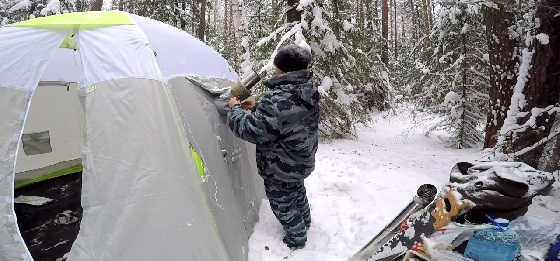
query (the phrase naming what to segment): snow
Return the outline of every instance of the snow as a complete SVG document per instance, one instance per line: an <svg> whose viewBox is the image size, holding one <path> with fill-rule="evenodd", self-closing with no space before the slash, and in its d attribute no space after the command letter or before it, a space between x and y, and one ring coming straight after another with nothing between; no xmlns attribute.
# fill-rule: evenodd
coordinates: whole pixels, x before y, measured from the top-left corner
<svg viewBox="0 0 560 261"><path fill-rule="evenodd" d="M297 5L297 10L301 11L302 10L313 3L315 1L313 0L300 0L300 2L298 6Z"/></svg>
<svg viewBox="0 0 560 261"><path fill-rule="evenodd" d="M372 125L358 127L358 140L337 140L330 143L321 143L316 156L316 171L305 181L312 214L312 225L308 234L308 242L304 249L291 252L282 242L283 233L282 228L272 213L267 200L263 201L259 220L249 243L249 261L283 260L285 256L289 260L346 260L362 247L405 207L415 194L418 187L425 183L431 183L439 187L448 181L451 168L459 161L474 161L480 157L480 149L455 150L447 141L449 135L435 131L431 137L424 136L422 129L412 128L412 115L403 111L397 111L396 116L376 115Z"/></svg>
<svg viewBox="0 0 560 261"><path fill-rule="evenodd" d="M10 12L14 12L31 7L31 1L27 0L23 0L18 2L7 11Z"/></svg>
<svg viewBox="0 0 560 261"><path fill-rule="evenodd" d="M349 31L353 29L354 27L354 25L348 21L346 19L343 23L343 30L345 31Z"/></svg>
<svg viewBox="0 0 560 261"><path fill-rule="evenodd" d="M328 92L333 85L333 82L331 78L327 76L323 78L320 86L318 86L318 88L319 92L323 95L327 95L328 93Z"/></svg>
<svg viewBox="0 0 560 261"><path fill-rule="evenodd" d="M59 13L60 11L60 4L59 0L49 0L46 7L41 10L41 15L45 16L49 14L50 13Z"/></svg>
<svg viewBox="0 0 560 261"><path fill-rule="evenodd" d="M19 204L26 204L34 206L41 206L49 203L53 201L52 199L36 196L25 196L21 195L23 196L18 196L18 197L14 199L14 203Z"/></svg>
<svg viewBox="0 0 560 261"><path fill-rule="evenodd" d="M544 33L539 33L541 34L536 35L536 39L540 42L540 44L544 45L548 45L550 42L549 35L548 35Z"/></svg>
<svg viewBox="0 0 560 261"><path fill-rule="evenodd" d="M519 73L516 84L514 88L510 107L507 113L507 117L504 122L502 129L500 131L501 136L499 139L498 143L503 143L504 135L506 135L515 128L517 124L516 121L518 115L525 106L526 104L526 99L523 92L527 83L529 79L529 73L532 66L531 63L533 56L534 52L527 49L529 48L525 48L522 53L521 64L519 69Z"/></svg>
<svg viewBox="0 0 560 261"><path fill-rule="evenodd" d="M453 106L458 103L461 99L461 96L455 92L453 91L451 91L445 96L443 104L445 106Z"/></svg>

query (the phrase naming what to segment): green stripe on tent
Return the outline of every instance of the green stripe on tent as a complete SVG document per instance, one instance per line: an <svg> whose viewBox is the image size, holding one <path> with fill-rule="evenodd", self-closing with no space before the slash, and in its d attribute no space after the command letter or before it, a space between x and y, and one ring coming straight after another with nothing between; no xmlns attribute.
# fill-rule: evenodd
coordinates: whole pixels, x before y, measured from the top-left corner
<svg viewBox="0 0 560 261"><path fill-rule="evenodd" d="M68 175L76 173L83 171L83 165L79 164L56 172L38 177L30 180L26 180L15 184L15 189L19 189L28 186L48 180Z"/></svg>
<svg viewBox="0 0 560 261"><path fill-rule="evenodd" d="M206 172L203 160L202 159L198 153L191 147L190 149L191 153L192 156L198 171L200 177L205 178L206 176Z"/></svg>
<svg viewBox="0 0 560 261"><path fill-rule="evenodd" d="M37 18L9 25L15 27L30 27L48 29L89 29L119 25L128 25L135 24L131 18L126 13L118 11L92 11L88 12L76 12Z"/></svg>

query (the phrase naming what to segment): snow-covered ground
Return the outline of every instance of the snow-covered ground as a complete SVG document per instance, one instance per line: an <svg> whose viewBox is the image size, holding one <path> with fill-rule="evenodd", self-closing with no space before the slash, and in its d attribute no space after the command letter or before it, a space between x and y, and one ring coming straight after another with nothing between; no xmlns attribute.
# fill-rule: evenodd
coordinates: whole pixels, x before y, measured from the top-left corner
<svg viewBox="0 0 560 261"><path fill-rule="evenodd" d="M481 157L481 149L471 149L457 150L445 142L446 138L443 133L434 133L429 137L424 135L422 129L414 128L409 113L403 113L395 116L375 115L373 124L359 128L357 140L337 140L328 144L320 144L316 159L316 171L305 181L312 214L312 225L308 233L308 240L306 248L292 252L281 241L283 234L281 226L275 218L266 199L262 204L260 219L250 240L249 261L283 260L285 259L313 261L346 260L364 245L394 217L411 199L421 184L430 183L440 187L449 180L449 173L454 164L461 161L473 161Z"/></svg>

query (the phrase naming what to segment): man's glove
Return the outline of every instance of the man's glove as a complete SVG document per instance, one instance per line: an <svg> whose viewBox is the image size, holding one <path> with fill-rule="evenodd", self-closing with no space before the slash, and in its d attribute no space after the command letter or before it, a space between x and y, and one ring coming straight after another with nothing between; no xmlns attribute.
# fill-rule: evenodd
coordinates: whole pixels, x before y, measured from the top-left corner
<svg viewBox="0 0 560 261"><path fill-rule="evenodd" d="M549 190L554 180L553 176L549 173L536 170L525 163L517 162L494 162L482 163L475 165L469 163L463 162L458 164L451 170L450 182L450 186L455 188L462 194L465 199L472 201L476 205L471 211L479 216L485 214L501 218L505 218L511 220L523 215L527 212L529 206L532 202L532 198Z"/></svg>
<svg viewBox="0 0 560 261"><path fill-rule="evenodd" d="M251 96L251 92L247 89L240 83L237 83L231 87L231 95L234 97L236 97L240 100L238 101L243 101L249 97Z"/></svg>

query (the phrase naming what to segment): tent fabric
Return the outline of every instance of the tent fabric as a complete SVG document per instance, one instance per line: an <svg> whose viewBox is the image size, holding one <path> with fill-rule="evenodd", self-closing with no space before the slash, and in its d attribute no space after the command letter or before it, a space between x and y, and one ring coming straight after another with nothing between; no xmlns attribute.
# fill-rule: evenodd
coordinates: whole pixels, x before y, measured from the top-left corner
<svg viewBox="0 0 560 261"><path fill-rule="evenodd" d="M140 44L147 37L149 43L146 47L155 52L158 66L164 79L169 79L175 76L183 76L196 75L208 78L220 78L234 81L238 81L238 76L223 57L214 50L197 39L176 28L154 20L126 13L136 24L136 28L146 36L135 35L138 31L124 31L129 36L135 36L129 39L113 34L120 40L131 40L141 48ZM93 35L95 30L78 30L78 43L79 49L75 51L70 49L44 47L48 50L54 51L53 59L48 60L46 72L39 74L41 81L54 81L77 82L83 83L85 81L82 77L85 71L82 64L83 58L79 57L85 52L79 44L87 41L82 41L82 34ZM56 31L59 35L56 41L56 46L60 46L62 42L72 30L64 30L44 31L51 34ZM0 36L4 30L27 31L32 33L37 32L37 28L7 27L0 29ZM114 38L109 43L105 42L94 46L97 50L106 49L112 49L117 42ZM42 44L46 41L37 36L36 40L27 43L31 49L38 43ZM111 29L116 26L97 28L100 34L109 30L117 33L118 29ZM119 55L110 62L121 62L130 56ZM6 39L5 45L12 45L16 43L10 39ZM109 54L111 50L105 50L100 54ZM115 27L127 28L131 26L122 25ZM27 35L20 39L32 39ZM98 80L99 76L87 81ZM22 44L15 44L18 49ZM98 58L111 59L106 56Z"/></svg>
<svg viewBox="0 0 560 261"><path fill-rule="evenodd" d="M54 52L64 39L66 32L57 30L49 30L30 28L2 27L0 30L0 55L1 59L0 68L0 86L11 88L22 89L31 91L35 89L46 67Z"/></svg>
<svg viewBox="0 0 560 261"><path fill-rule="evenodd" d="M49 131L51 147L55 149L50 153L30 156L24 153L23 142L19 149L20 153L18 153L16 171L16 183L21 182L26 179L30 179L37 178L37 175L51 173L80 164L80 162L76 162L67 164L62 164L56 168L46 168L61 162L69 161L81 158L81 152L83 121L83 113L77 93L77 87L75 84L69 85L40 83L33 96L32 102L27 114L27 119L24 126L24 134ZM42 172L37 170L45 168Z"/></svg>
<svg viewBox="0 0 560 261"><path fill-rule="evenodd" d="M204 184L209 205L216 220L217 227L224 241L227 242L226 247L233 260L245 260L248 252L248 240L252 232L252 225L256 223L258 216L256 205L260 204L260 199L257 195L263 195L261 178L250 174L255 172L256 168L254 158L254 145L246 143L234 136L227 126L225 119L216 109L213 96L204 90L196 87L192 82L183 77L177 77L170 80L168 84L177 107L179 116L183 125L184 136L189 140L190 144L204 159L207 170ZM183 102L190 99L192 102ZM224 176L220 173L229 173Z"/></svg>
<svg viewBox="0 0 560 261"><path fill-rule="evenodd" d="M0 31L0 55L2 62L0 68L0 140L4 141L0 145L0 254L0 260L32 260L31 256L24 243L19 232L13 205L15 162L23 126L31 97L48 62L54 51L64 38L64 32L55 30L48 30L29 28L22 28L2 27Z"/></svg>
<svg viewBox="0 0 560 261"><path fill-rule="evenodd" d="M14 188L14 180L15 162L19 141L27 107L31 96L31 91L10 88L0 87L0 139L2 142L0 144L0 260L5 261L20 260L27 261L32 259L20 235L18 228L13 204Z"/></svg>
<svg viewBox="0 0 560 261"><path fill-rule="evenodd" d="M238 261L247 260L247 240L258 217L258 206L263 194L257 187L254 147L236 138L225 125L225 119L219 114L209 97L192 91L195 87L184 78L175 85L172 92L167 79L176 75L216 78L237 81L237 75L219 54L191 36L167 25L144 18L127 14L137 25L113 25L101 27L89 27L84 21L75 21L76 29L63 26L48 29L11 26L0 28L0 60L9 62L0 65L0 261L32 260L18 230L13 207L13 191L16 155L32 95L40 81L77 82L80 87L80 99L85 118L82 150L83 176L82 193L83 217L77 238L68 255L69 260L224 260ZM77 50L58 48L71 32L76 42ZM196 163L189 149L196 151L201 160ZM204 178L199 175L197 164L202 166L206 172ZM42 23L33 19L27 23ZM186 93L183 88L191 88Z"/></svg>
<svg viewBox="0 0 560 261"><path fill-rule="evenodd" d="M84 166L82 196L83 216L80 232L69 255L69 260L225 260L229 259L215 227L215 221L205 202L204 193L199 185L200 179L184 138L179 131L162 82L142 79L120 79L97 84L94 91L85 93L84 101L86 124L83 162ZM213 251L201 251L210 246Z"/></svg>
<svg viewBox="0 0 560 261"><path fill-rule="evenodd" d="M97 11L91 11L89 12L76 12L38 18L24 21L10 25L13 27L28 27L48 29L64 29L68 30L85 29L90 29L118 25L132 25L134 23L126 13L118 11L103 12Z"/></svg>
<svg viewBox="0 0 560 261"><path fill-rule="evenodd" d="M209 78L217 78L226 79L232 81L237 81L238 77L234 70L230 67L226 60L222 58L220 54L191 35L186 34L182 31L161 22L152 20L148 18L130 14L131 17L147 36L153 49L157 55L157 59L164 77L168 79L178 76L183 76L196 75Z"/></svg>
<svg viewBox="0 0 560 261"><path fill-rule="evenodd" d="M140 78L158 80L163 80L162 76L155 59L154 54L144 33L136 25L124 25L88 30L83 30L79 32L78 43L80 47L79 53L84 77L80 82L82 87L94 85L97 83L113 79L130 78Z"/></svg>

